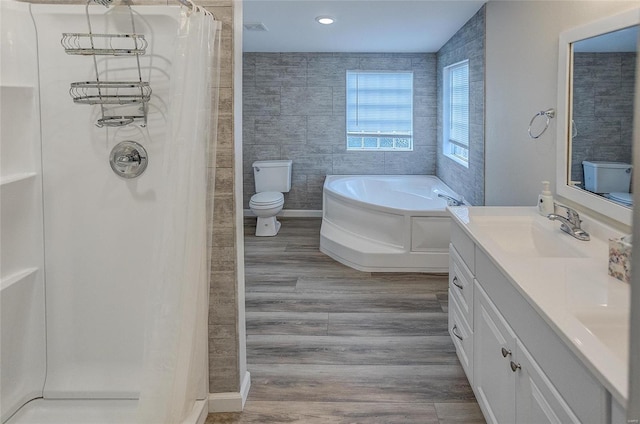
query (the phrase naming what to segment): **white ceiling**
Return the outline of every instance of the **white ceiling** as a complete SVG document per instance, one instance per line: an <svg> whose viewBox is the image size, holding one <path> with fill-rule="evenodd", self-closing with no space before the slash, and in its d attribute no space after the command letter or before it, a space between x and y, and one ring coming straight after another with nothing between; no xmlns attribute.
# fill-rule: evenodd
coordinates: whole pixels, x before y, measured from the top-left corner
<svg viewBox="0 0 640 424"><path fill-rule="evenodd" d="M268 28L267 32L243 31L243 52L392 52L396 53L413 52L437 52L480 8L486 0L450 0L446 1L426 0L278 0L243 0L244 23L262 23ZM316 22L315 17L329 14L337 20L333 25L321 25Z"/></svg>

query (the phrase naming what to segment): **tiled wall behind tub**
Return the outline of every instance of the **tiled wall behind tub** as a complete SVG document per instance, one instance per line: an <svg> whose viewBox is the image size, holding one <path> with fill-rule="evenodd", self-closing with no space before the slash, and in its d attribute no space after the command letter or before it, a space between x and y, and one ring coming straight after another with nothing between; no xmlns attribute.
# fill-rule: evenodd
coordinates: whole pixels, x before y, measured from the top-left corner
<svg viewBox="0 0 640 424"><path fill-rule="evenodd" d="M318 210L322 209L322 187L326 175L337 174L435 174L436 144L436 54L387 54L309 53L244 53L243 130L244 207L248 209L248 202L255 189L251 164L257 160L289 159L293 161L292 188L285 198L285 209ZM347 70L397 70L414 72L414 148L412 152L355 152L346 150L345 105L345 83Z"/></svg>
<svg viewBox="0 0 640 424"><path fill-rule="evenodd" d="M633 119L633 107L635 80L636 52L626 53L574 53L573 104L573 117L575 124L576 134L572 141L572 161L571 180L584 182L582 160L611 161L631 163Z"/></svg>
<svg viewBox="0 0 640 424"><path fill-rule="evenodd" d="M470 122L469 147L469 167L467 168L450 159L443 154L442 125L442 101L438 101L438 123L437 176L473 205L484 205L485 165L485 132L484 128L485 112L485 62L486 6L483 6L440 50L437 54L438 99L442 99L443 85L443 71L445 67L467 59L469 60L469 118Z"/></svg>

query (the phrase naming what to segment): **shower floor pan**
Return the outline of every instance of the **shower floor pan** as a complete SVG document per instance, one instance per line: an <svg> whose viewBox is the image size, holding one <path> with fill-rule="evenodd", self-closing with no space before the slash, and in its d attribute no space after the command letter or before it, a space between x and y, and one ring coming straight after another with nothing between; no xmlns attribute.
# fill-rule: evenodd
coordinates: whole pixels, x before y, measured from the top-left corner
<svg viewBox="0 0 640 424"><path fill-rule="evenodd" d="M23 406L6 424L130 424L135 423L137 400L72 400L50 399L36 399ZM182 424L203 424L206 419L208 409L204 400L196 402L190 415Z"/></svg>

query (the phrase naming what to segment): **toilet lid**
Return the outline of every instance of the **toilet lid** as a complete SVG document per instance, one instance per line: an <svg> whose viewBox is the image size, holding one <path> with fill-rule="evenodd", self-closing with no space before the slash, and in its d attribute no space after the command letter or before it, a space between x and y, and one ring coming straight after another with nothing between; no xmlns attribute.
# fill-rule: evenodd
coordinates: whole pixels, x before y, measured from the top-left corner
<svg viewBox="0 0 640 424"><path fill-rule="evenodd" d="M632 205L633 202L632 197L632 193L616 192L611 192L613 193L609 193L609 197L613 200L628 205Z"/></svg>
<svg viewBox="0 0 640 424"><path fill-rule="evenodd" d="M250 203L255 205L259 205L263 206L275 204L282 202L284 198L283 194L279 192L262 192L256 194L251 197Z"/></svg>

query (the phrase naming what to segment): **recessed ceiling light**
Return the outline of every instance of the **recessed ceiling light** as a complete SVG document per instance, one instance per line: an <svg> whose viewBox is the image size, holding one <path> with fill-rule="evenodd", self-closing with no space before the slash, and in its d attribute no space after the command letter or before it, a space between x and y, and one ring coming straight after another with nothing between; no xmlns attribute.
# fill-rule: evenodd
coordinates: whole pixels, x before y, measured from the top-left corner
<svg viewBox="0 0 640 424"><path fill-rule="evenodd" d="M334 23L335 19L329 16L319 16L314 19L319 23L325 25L329 25L333 23Z"/></svg>

